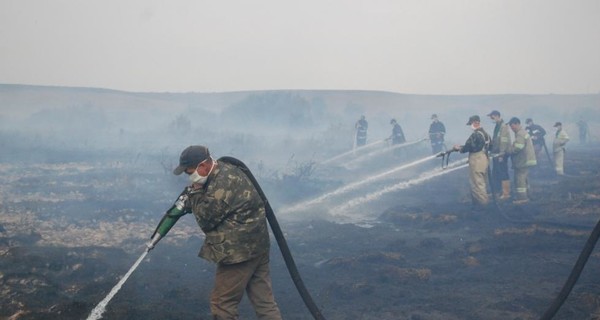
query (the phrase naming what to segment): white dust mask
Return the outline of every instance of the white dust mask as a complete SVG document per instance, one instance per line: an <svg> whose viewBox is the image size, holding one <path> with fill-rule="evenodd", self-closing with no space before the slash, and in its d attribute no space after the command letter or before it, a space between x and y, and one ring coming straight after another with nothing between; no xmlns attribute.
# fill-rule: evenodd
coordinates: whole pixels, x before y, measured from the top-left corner
<svg viewBox="0 0 600 320"><path fill-rule="evenodd" d="M191 183L194 184L198 184L203 185L205 184L215 165L215 161L213 159L211 167L207 175L203 176L198 173L198 166L196 169L189 177Z"/></svg>

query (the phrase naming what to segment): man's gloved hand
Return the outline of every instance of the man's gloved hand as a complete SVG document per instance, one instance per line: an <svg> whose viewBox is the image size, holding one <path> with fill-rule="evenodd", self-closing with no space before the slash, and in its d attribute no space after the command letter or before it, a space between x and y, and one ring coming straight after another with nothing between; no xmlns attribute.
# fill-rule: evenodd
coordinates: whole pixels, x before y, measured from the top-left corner
<svg viewBox="0 0 600 320"><path fill-rule="evenodd" d="M188 214L192 213L192 206L189 193L185 194L182 193L178 199L175 203L175 206L184 214ZM193 185L189 187L192 191ZM201 187L200 185L199 188Z"/></svg>
<svg viewBox="0 0 600 320"><path fill-rule="evenodd" d="M192 207L189 199L190 198L186 199L185 204L183 210L183 211L185 214L189 214L193 213Z"/></svg>

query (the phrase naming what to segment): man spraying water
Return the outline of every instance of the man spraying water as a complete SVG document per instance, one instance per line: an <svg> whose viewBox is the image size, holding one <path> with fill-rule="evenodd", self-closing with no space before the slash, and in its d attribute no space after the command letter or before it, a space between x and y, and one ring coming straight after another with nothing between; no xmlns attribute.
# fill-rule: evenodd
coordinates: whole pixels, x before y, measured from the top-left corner
<svg viewBox="0 0 600 320"><path fill-rule="evenodd" d="M238 305L246 291L258 318L270 320L281 320L281 315L272 293L269 265L269 254L270 244L267 221L280 248L283 258L294 283L307 308L316 320L325 320L309 293L300 276L282 231L264 192L246 165L241 161L231 157L222 157L217 161L212 158L207 148L203 146L190 146L183 151L180 157L179 165L173 172L177 175L185 172L190 176L191 185L185 188L173 205L161 219L145 251L127 273L96 308L91 313L88 320L100 319L108 303L148 253L169 231L181 217L192 212L205 235L205 240L199 256L217 264L216 278L210 301L211 310L214 319L238 319Z"/></svg>
<svg viewBox="0 0 600 320"><path fill-rule="evenodd" d="M464 145L455 145L452 149L464 153L469 153L468 161L470 170L469 172L473 211L477 211L483 208L488 204L489 200L487 193L487 174L489 162L487 152L490 142L490 137L480 125L480 117L477 115L472 115L469 119L466 125L470 125L473 132L467 140Z"/></svg>
<svg viewBox="0 0 600 320"><path fill-rule="evenodd" d="M199 226L206 235L204 243L198 256L217 264L215 283L210 300L211 313L215 319L238 319L238 305L246 291L258 317L262 319L281 319L280 311L275 301L272 291L269 264L269 253L270 243L264 202L251 181L240 168L227 162L214 160L211 156L207 147L197 145L186 148L180 155L179 166L173 171L176 176L184 172L189 175L191 186L185 189L172 209L164 216L147 246L150 251L169 230L181 216L190 213L194 215Z"/></svg>

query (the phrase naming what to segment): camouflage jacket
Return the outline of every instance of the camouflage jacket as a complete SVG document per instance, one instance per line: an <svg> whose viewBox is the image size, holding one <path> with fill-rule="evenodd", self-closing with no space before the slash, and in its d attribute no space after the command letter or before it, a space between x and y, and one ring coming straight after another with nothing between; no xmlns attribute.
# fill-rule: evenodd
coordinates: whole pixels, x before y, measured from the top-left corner
<svg viewBox="0 0 600 320"><path fill-rule="evenodd" d="M511 147L512 163L515 168L523 168L533 166L537 164L535 152L533 145L532 140L529 134L522 128L515 133L515 139Z"/></svg>
<svg viewBox="0 0 600 320"><path fill-rule="evenodd" d="M247 176L238 167L221 161L210 175L207 182L201 189L193 191L190 195L190 206L198 224L206 236L199 256L214 263L232 264L246 261L268 251L270 246L264 203L262 199Z"/></svg>

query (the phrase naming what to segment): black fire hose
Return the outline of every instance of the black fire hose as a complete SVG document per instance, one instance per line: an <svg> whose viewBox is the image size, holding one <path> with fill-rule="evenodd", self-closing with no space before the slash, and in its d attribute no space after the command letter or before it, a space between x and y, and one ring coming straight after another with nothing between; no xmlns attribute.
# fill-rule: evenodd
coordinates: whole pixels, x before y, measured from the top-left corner
<svg viewBox="0 0 600 320"><path fill-rule="evenodd" d="M266 196L262 190L259 184L247 166L241 161L232 157L222 157L217 160L222 161L239 167L247 176L249 178L264 202L266 211L266 216L279 247L291 277L299 293L315 320L325 320L319 309L314 302L310 294L306 288L302 280L281 229L276 218L273 210L270 205Z"/></svg>
<svg viewBox="0 0 600 320"><path fill-rule="evenodd" d="M492 198L494 206L494 208L498 211L499 211L499 207L496 198L496 191L497 193L495 182L496 182L494 177L493 177L491 168L490 163L488 163L487 170L488 180L492 194ZM488 157L489 161L493 160L494 156L490 157Z"/></svg>
<svg viewBox="0 0 600 320"><path fill-rule="evenodd" d="M458 150L451 149L443 152L441 152L435 157L441 157L442 159L442 166L441 164L442 169L446 169L448 167L450 155L453 151L454 152Z"/></svg>
<svg viewBox="0 0 600 320"><path fill-rule="evenodd" d="M569 277L563 286L559 294L555 299L539 320L549 320L553 318L564 303L578 280L600 236L600 222L599 220L589 237L573 268ZM489 166L488 167L488 174L495 208L502 213L495 199L495 190L494 183Z"/></svg>
<svg viewBox="0 0 600 320"><path fill-rule="evenodd" d="M600 220L598 222L590 235L573 268L569 277L558 295L539 320L549 320L553 318L564 303L578 280L594 248L600 237ZM441 152L436 156L442 158L442 169L444 169L448 166L449 156L454 150L448 150L450 151ZM489 166L488 167L488 177L492 191L495 209L502 213L495 199L494 193L495 193L493 181ZM507 220L517 222L510 219Z"/></svg>
<svg viewBox="0 0 600 320"><path fill-rule="evenodd" d="M582 272L583 269L597 242L600 237L600 220L598 222L590 235L572 270L570 275L560 292L553 302L540 319L543 320L548 320L553 318L556 314L569 295Z"/></svg>
<svg viewBox="0 0 600 320"><path fill-rule="evenodd" d="M552 160L548 151L548 149L545 142L545 139L542 138L542 144L548 159L551 166L552 166L553 161Z"/></svg>

